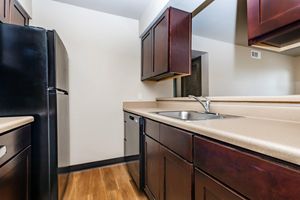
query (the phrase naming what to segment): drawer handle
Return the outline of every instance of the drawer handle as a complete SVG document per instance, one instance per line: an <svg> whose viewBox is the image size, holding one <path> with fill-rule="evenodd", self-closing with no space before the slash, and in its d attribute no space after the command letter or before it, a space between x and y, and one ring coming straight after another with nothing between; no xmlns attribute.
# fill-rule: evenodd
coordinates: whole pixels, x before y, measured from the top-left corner
<svg viewBox="0 0 300 200"><path fill-rule="evenodd" d="M7 150L6 146L0 146L0 160L3 156L4 158L4 156L7 152Z"/></svg>

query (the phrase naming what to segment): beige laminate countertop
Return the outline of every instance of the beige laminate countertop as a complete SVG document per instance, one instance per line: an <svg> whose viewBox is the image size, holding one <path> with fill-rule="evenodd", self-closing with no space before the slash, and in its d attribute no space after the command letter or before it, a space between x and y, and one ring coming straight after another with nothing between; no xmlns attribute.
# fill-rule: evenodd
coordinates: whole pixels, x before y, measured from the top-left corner
<svg viewBox="0 0 300 200"><path fill-rule="evenodd" d="M208 120L188 122L158 115L152 112L162 111L168 109L156 108L140 108L126 107L126 105L122 108L126 111L154 120L171 125L172 126L184 129L189 131L234 145L260 153L295 164L300 165L300 123L295 122L271 120L265 119L245 117L237 118L230 118L218 120Z"/></svg>
<svg viewBox="0 0 300 200"><path fill-rule="evenodd" d="M34 121L34 118L31 116L23 116L21 117L0 117L0 134L4 132L9 131L11 130L19 127L25 125Z"/></svg>

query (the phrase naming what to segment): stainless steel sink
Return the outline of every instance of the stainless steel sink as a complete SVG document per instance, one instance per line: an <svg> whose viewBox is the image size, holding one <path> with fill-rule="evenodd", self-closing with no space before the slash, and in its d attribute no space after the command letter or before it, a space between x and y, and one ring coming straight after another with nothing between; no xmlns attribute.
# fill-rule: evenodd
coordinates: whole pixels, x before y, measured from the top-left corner
<svg viewBox="0 0 300 200"><path fill-rule="evenodd" d="M203 120L218 119L222 119L227 118L236 117L238 116L226 115L222 115L218 113L209 113L193 111L164 111L160 112L155 112L156 114L164 116L182 120L187 121L194 121Z"/></svg>

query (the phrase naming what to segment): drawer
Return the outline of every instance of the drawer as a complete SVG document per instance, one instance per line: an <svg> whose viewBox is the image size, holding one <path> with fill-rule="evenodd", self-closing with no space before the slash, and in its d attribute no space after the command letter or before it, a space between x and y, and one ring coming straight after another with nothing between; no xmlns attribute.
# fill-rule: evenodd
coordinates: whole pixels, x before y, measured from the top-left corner
<svg viewBox="0 0 300 200"><path fill-rule="evenodd" d="M205 200L212 199L217 200L215 199L230 200L245 200L247 199L243 197L237 193L216 180L208 175L201 171L196 168L195 171L195 200Z"/></svg>
<svg viewBox="0 0 300 200"><path fill-rule="evenodd" d="M146 135L147 135L158 141L159 141L159 123L148 119L145 119L145 130L144 128Z"/></svg>
<svg viewBox="0 0 300 200"><path fill-rule="evenodd" d="M31 148L30 146L25 149L19 153L12 159L7 162L7 163L0 167L0 196L2 200L30 200L30 191L31 157Z"/></svg>
<svg viewBox="0 0 300 200"><path fill-rule="evenodd" d="M280 164L254 154L253 154L212 141L201 137L194 137L194 164L199 168L211 176L248 198L257 200L276 199L278 200L299 199L300 195L299 184L300 186L300 168L292 167L289 165Z"/></svg>
<svg viewBox="0 0 300 200"><path fill-rule="evenodd" d="M193 148L193 138L192 134L189 133L180 129L179 129L169 126L162 124L160 124L160 140L159 138L160 143L167 147L182 157L190 162L194 161L193 160L192 152Z"/></svg>
<svg viewBox="0 0 300 200"><path fill-rule="evenodd" d="M6 153L1 157L0 158L0 166L7 161L27 147L30 146L31 142L31 129L30 125L28 125L21 128L16 129L12 131L4 133L0 135L0 151L6 151Z"/></svg>

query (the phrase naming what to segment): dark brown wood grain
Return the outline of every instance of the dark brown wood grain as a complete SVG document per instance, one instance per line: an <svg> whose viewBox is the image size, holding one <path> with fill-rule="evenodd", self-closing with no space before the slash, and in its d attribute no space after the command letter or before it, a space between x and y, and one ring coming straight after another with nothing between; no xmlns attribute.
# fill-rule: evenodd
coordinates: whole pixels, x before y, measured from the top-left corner
<svg viewBox="0 0 300 200"><path fill-rule="evenodd" d="M141 80L146 79L152 76L154 71L153 66L152 41L152 31L149 31L142 39L142 67L141 71L142 75L141 76Z"/></svg>
<svg viewBox="0 0 300 200"><path fill-rule="evenodd" d="M160 191L160 200L192 200L192 191L193 169L193 164L189 163L167 149L161 146L160 153L161 151L161 172Z"/></svg>
<svg viewBox="0 0 300 200"><path fill-rule="evenodd" d="M170 8L170 21L169 40L170 44L169 45L169 61L170 71L175 73L182 74L191 74L191 50L192 52L191 43L191 36L192 32L191 28L192 21L191 14L174 8Z"/></svg>
<svg viewBox="0 0 300 200"><path fill-rule="evenodd" d="M10 7L10 16L9 23L24 26L29 24L29 18L28 14L27 14L19 3L15 0L11 0Z"/></svg>
<svg viewBox="0 0 300 200"><path fill-rule="evenodd" d="M172 127L164 124L160 124L160 140L159 138L160 143L176 153L188 161L191 162L193 161L193 148L192 150L193 144L193 135L183 130Z"/></svg>
<svg viewBox="0 0 300 200"><path fill-rule="evenodd" d="M195 200L246 200L246 198L245 198L228 188L224 185L218 181L201 171L197 169L195 169Z"/></svg>
<svg viewBox="0 0 300 200"><path fill-rule="evenodd" d="M160 80L168 78L179 75L186 75L190 74L191 70L191 14L174 8L170 7L163 13L149 30L143 35L142 40L142 80ZM145 38L148 38L152 33L152 59L149 59L149 57L144 55L146 52L150 52L150 45L143 45L145 42ZM145 76L146 74L150 74L151 69L153 72L151 76Z"/></svg>
<svg viewBox="0 0 300 200"><path fill-rule="evenodd" d="M159 141L160 135L159 127L159 123L148 119L145 119L144 131L146 135L147 135L158 141Z"/></svg>
<svg viewBox="0 0 300 200"><path fill-rule="evenodd" d="M169 8L153 27L153 46L154 44L153 50L154 70L154 74L152 75L156 76L164 73L169 71L169 63L168 58L169 60L168 54L169 50L168 48L169 42L168 37L169 39Z"/></svg>
<svg viewBox="0 0 300 200"><path fill-rule="evenodd" d="M161 157L160 148L160 144L154 140L146 136L144 145L145 151L145 191L149 198L152 199L159 200L160 190L160 168L161 170L160 163Z"/></svg>
<svg viewBox="0 0 300 200"><path fill-rule="evenodd" d="M9 4L10 0L0 0L0 21L4 23L8 22L9 18Z"/></svg>
<svg viewBox="0 0 300 200"><path fill-rule="evenodd" d="M1 167L0 168L0 198L4 200L30 200L30 164L31 156L30 158L31 147L29 146L15 157L12 159L7 163Z"/></svg>
<svg viewBox="0 0 300 200"><path fill-rule="evenodd" d="M7 152L4 156L0 158L0 166L6 162L18 153L20 152L31 144L31 129L30 125L27 125L27 126L20 128L16 129L12 131L7 132L0 134L0 146L5 146L7 150Z"/></svg>
<svg viewBox="0 0 300 200"><path fill-rule="evenodd" d="M294 1L290 0L288 1L276 0L247 0L248 30L248 36L251 41L256 38L296 22L300 20L300 1Z"/></svg>
<svg viewBox="0 0 300 200"><path fill-rule="evenodd" d="M28 14L20 4L17 0L0 0L0 22L5 23L7 23L19 25L25 26L23 25L28 25L29 23L30 16Z"/></svg>
<svg viewBox="0 0 300 200"><path fill-rule="evenodd" d="M282 200L294 200L299 199L300 195L299 184L300 186L300 171L281 164L272 162L259 157L228 146L211 141L201 137L194 137L194 165L220 181L241 194L250 199L261 200L271 199Z"/></svg>

